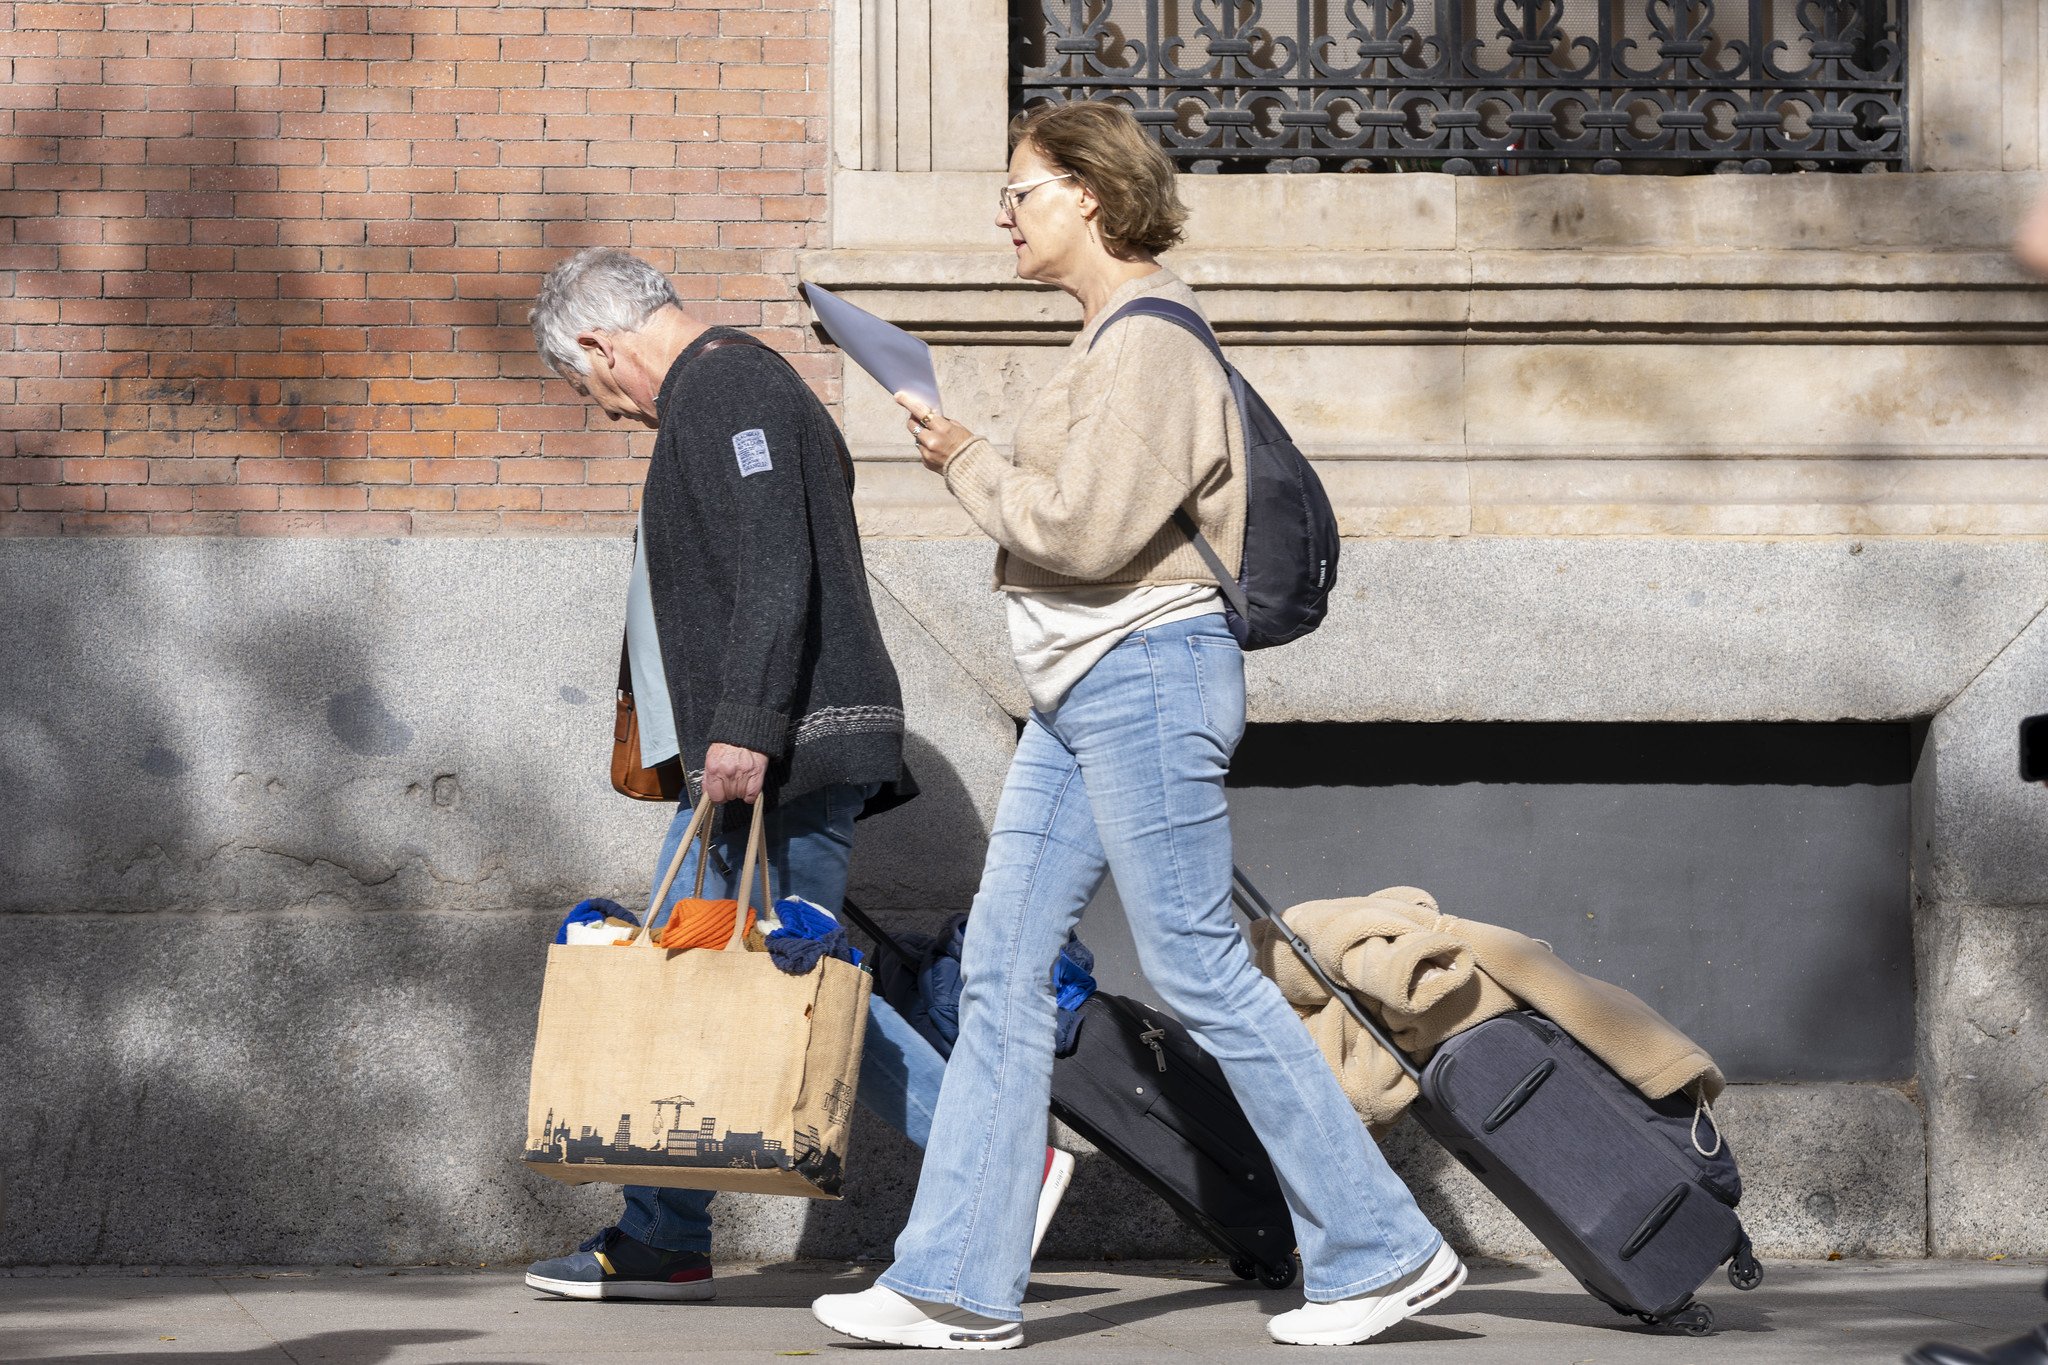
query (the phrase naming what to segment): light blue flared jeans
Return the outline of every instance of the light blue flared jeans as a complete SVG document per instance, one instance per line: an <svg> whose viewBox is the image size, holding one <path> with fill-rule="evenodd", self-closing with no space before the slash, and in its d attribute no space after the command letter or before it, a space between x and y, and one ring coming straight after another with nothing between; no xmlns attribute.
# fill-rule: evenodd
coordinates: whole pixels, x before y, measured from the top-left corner
<svg viewBox="0 0 2048 1365"><path fill-rule="evenodd" d="M1091 670L1051 714L1032 714L1009 771L965 943L959 1039L947 1065L912 1212L881 1284L908 1296L1010 1321L1021 1319L1053 1062L1055 1014L1050 965L1107 872L1114 876L1146 978L1219 1064L1274 1162L1295 1226L1309 1300L1329 1301L1367 1292L1417 1269L1442 1241L1372 1142L1302 1022L1254 965L1230 907L1232 853L1223 779L1245 723L1244 658L1218 614L1132 633Z"/></svg>

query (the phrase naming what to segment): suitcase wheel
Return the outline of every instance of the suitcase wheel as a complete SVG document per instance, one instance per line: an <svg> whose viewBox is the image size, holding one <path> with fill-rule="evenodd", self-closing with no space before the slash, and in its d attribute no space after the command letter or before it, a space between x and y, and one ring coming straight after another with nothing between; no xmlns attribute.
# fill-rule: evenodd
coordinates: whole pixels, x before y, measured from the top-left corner
<svg viewBox="0 0 2048 1365"><path fill-rule="evenodd" d="M1278 1290L1284 1289L1293 1284L1297 1276L1297 1268L1292 1256L1280 1266L1264 1266L1246 1256L1231 1259L1230 1268L1237 1277L1244 1280L1256 1279L1266 1288Z"/></svg>
<svg viewBox="0 0 2048 1365"><path fill-rule="evenodd" d="M1682 1309L1661 1318L1645 1314L1637 1315L1646 1325L1695 1337L1704 1337L1714 1332L1714 1315L1710 1305L1693 1301Z"/></svg>
<svg viewBox="0 0 2048 1365"><path fill-rule="evenodd" d="M1746 1238L1727 1267L1727 1277L1731 1285L1741 1291L1750 1291L1758 1288L1765 1276L1762 1267Z"/></svg>

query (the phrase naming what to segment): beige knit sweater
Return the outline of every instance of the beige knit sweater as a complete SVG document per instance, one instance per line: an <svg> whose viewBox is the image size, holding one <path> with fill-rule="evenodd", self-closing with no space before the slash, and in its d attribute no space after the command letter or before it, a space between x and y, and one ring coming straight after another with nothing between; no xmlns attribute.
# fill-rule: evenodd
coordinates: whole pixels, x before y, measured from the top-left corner
<svg viewBox="0 0 2048 1365"><path fill-rule="evenodd" d="M1156 295L1199 310L1193 291L1164 268L1118 289L1074 342L1062 367L1022 414L1008 459L979 436L956 454L944 470L948 487L975 523L999 545L995 571L997 587L1033 591L1088 585L1211 583L1215 577L1170 517L1184 504L1224 561L1235 569L1241 557L1245 523L1244 454L1240 424L1223 371L1201 341L1167 320L1141 316L1122 320L1090 351L1095 333L1116 308L1141 295Z"/></svg>

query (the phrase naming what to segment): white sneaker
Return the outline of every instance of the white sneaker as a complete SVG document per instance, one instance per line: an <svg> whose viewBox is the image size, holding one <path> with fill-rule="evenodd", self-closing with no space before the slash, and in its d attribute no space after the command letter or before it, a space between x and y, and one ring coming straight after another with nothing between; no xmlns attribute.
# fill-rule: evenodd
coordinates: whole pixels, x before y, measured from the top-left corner
<svg viewBox="0 0 2048 1365"><path fill-rule="evenodd" d="M820 1296L811 1307L816 1320L834 1331L859 1340L897 1346L983 1351L1013 1348L1023 1345L1021 1324L991 1318L947 1305L917 1301L878 1284L860 1293Z"/></svg>
<svg viewBox="0 0 2048 1365"><path fill-rule="evenodd" d="M1268 1322L1269 1333L1276 1342L1307 1345L1347 1345L1363 1342L1401 1321L1444 1300L1465 1282L1467 1271L1456 1254L1446 1242L1422 1268L1372 1292L1329 1303L1309 1303L1305 1307L1277 1315Z"/></svg>
<svg viewBox="0 0 2048 1365"><path fill-rule="evenodd" d="M1075 1166L1075 1159L1071 1154L1048 1146L1030 1253L1035 1258L1050 1223L1069 1185Z"/></svg>

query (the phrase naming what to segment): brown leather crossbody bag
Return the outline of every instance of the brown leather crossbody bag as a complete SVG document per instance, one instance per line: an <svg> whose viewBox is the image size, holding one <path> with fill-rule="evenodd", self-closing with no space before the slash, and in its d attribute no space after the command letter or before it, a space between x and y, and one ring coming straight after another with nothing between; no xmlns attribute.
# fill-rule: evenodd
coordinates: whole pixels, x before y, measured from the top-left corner
<svg viewBox="0 0 2048 1365"><path fill-rule="evenodd" d="M638 721L626 644L622 638L618 679L613 745L611 759L611 783L616 792L638 800L673 802L679 800L686 786L679 756L673 755L650 768L642 765Z"/></svg>

